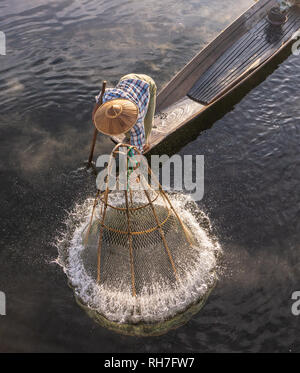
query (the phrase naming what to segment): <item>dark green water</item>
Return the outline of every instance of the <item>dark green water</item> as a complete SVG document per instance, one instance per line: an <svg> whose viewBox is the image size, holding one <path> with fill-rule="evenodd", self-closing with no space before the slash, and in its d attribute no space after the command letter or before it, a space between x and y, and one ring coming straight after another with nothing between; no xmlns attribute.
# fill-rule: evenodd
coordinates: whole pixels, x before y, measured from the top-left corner
<svg viewBox="0 0 300 373"><path fill-rule="evenodd" d="M0 289L7 295L7 316L0 316L0 351L40 352L69 351L92 352L188 352L263 351L300 352L300 319L291 313L291 293L300 289L299 219L300 215L299 183L300 97L300 58L291 55L263 82L249 93L210 128L179 150L179 154L205 154L205 195L199 206L208 214L224 251L221 279L201 311L186 325L161 337L141 339L121 336L100 327L78 307L61 268L52 262L58 255L53 244L59 231L64 229L63 221L75 203L82 201L95 193L94 179L81 168L87 158L92 130L90 119L94 96L105 78L112 86L122 74L134 71L152 75L160 87L200 49L253 2L249 1L194 1L138 1L30 0L26 1L2 0L0 4L0 29L7 35L7 56L0 56L1 226L0 265ZM100 135L95 154L107 153L113 148L109 139Z"/></svg>

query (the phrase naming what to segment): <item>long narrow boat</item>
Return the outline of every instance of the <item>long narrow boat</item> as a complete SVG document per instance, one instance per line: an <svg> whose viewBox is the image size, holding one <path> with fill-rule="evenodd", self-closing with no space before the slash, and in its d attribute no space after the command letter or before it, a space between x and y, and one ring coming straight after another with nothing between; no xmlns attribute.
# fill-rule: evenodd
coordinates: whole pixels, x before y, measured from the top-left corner
<svg viewBox="0 0 300 373"><path fill-rule="evenodd" d="M252 77L293 41L293 36L300 28L300 8L296 6L289 9L286 22L278 27L268 21L268 11L278 4L276 0L260 0L252 6L223 31L207 46L202 50L180 71L174 77L159 93L157 97L157 109L150 141L150 151L165 140L172 134L186 125L222 100ZM123 136L112 137L113 141L117 143L122 142L124 138Z"/></svg>

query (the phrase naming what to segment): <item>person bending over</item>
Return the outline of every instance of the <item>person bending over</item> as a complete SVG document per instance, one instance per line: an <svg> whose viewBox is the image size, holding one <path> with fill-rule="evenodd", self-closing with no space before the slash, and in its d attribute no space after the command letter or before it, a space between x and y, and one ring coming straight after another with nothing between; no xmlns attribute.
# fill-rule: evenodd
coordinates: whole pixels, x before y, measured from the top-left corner
<svg viewBox="0 0 300 373"><path fill-rule="evenodd" d="M157 88L155 82L151 77L144 74L129 74L122 77L115 88L107 88L103 96L101 106L99 102L100 94L96 97L96 103L93 113L93 120L96 127L99 131L107 135L114 136L122 134L126 134L126 142L138 148L142 152L149 150L149 139L153 124L156 102L156 94Z"/></svg>

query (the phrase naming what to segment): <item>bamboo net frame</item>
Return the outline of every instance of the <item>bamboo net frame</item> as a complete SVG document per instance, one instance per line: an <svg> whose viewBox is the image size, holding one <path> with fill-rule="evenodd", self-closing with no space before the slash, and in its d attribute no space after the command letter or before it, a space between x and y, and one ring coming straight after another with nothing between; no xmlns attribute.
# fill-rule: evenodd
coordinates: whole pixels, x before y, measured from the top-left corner
<svg viewBox="0 0 300 373"><path fill-rule="evenodd" d="M179 279L178 273L166 238L162 228L173 213L182 229L185 237L189 246L191 246L192 242L186 228L167 195L163 190L161 185L147 163L147 169L148 175L154 178L159 189L156 192L149 184L149 183L141 178L139 181L142 184L144 193L148 202L140 206L134 206L133 194L134 192L130 187L128 182L127 188L124 192L125 207L115 206L108 202L109 194L113 192L109 187L109 180L111 176L113 158L120 154L124 154L119 148L126 148L127 164L127 174L128 172L128 151L132 149L139 155L141 155L140 151L135 147L127 144L120 143L114 147L109 160L107 168L107 176L105 180L105 189L102 193L98 190L93 204L91 216L89 220L87 233L85 239L85 243L87 243L95 214L96 207L100 202L101 208L99 221L100 225L97 254L97 283L101 284L101 255L103 234L105 230L128 236L128 246L130 261L132 295L136 296L135 270L134 263L134 250L132 242L134 235L139 235L148 234L157 230L159 233L177 282ZM133 212L143 209L150 206L156 224L152 227L146 230L136 231L132 230L132 226L131 217ZM120 230L109 226L105 224L106 211L108 207L118 212L125 212L127 223L127 230ZM158 197L161 197L167 210L167 215L163 221L160 221L156 210L155 203ZM155 197L151 199L149 189L154 193Z"/></svg>

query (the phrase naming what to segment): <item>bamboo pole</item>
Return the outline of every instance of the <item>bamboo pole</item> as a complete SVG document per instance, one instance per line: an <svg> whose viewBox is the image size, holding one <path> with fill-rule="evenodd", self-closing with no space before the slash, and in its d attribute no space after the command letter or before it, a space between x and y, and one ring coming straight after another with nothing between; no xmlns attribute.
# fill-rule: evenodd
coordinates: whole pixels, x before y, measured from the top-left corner
<svg viewBox="0 0 300 373"><path fill-rule="evenodd" d="M130 217L128 198L128 194L126 189L125 192L126 212L127 218L128 238L129 246L130 258L131 276L132 288L132 292L133 296L136 296L135 279L134 265L133 256L132 236L131 230Z"/></svg>
<svg viewBox="0 0 300 373"><path fill-rule="evenodd" d="M182 228L188 243L189 243L190 246L193 246L193 242L192 242L184 224L176 211L167 195L164 191L162 187L162 186L157 178L154 174L148 164L148 174L155 179L158 185L160 194L161 194L165 202L166 200L178 220Z"/></svg>
<svg viewBox="0 0 300 373"><path fill-rule="evenodd" d="M189 243L190 246L193 246L193 244L188 233L184 224L176 211L167 195L164 191L162 187L162 186L157 178L154 174L148 164L148 175L154 178L156 181L158 185L160 194L163 198L164 201L168 201L167 202L178 220L182 228L188 243Z"/></svg>
<svg viewBox="0 0 300 373"><path fill-rule="evenodd" d="M101 276L101 256L102 240L104 228L104 224L107 206L107 203L109 191L108 186L107 186L105 191L104 204L105 202L104 207L102 218L101 221L101 225L100 229L98 245L97 260L97 280L98 284L100 284Z"/></svg>
<svg viewBox="0 0 300 373"><path fill-rule="evenodd" d="M95 128L91 145L90 155L89 156L88 163L88 167L89 167L91 163L93 158L94 150L96 142L98 132L99 131ZM107 82L105 81L103 81L102 88L100 96L98 105L96 105L93 111L92 116L92 120L94 120L94 115L99 106L102 105L103 97L103 96L105 92Z"/></svg>
<svg viewBox="0 0 300 373"><path fill-rule="evenodd" d="M160 234L168 256L172 267L173 269L176 280L178 280L178 276L174 261L173 259L169 248L163 231L161 225L161 224L155 210L155 208L152 203L151 199L146 189L144 192L149 202L155 218Z"/></svg>
<svg viewBox="0 0 300 373"><path fill-rule="evenodd" d="M170 200L167 195L163 190L160 184L160 190L161 194L163 197L168 203L172 210L179 222L182 228L188 243L189 243L190 246L193 246L193 242L192 242L184 224L176 211L173 206Z"/></svg>
<svg viewBox="0 0 300 373"><path fill-rule="evenodd" d="M107 169L108 173L106 181L106 187L104 195L103 206L103 213L102 218L100 223L101 225L99 235L98 247L97 258L97 280L98 284L100 284L101 278L101 256L102 242L106 212L108 204L109 186L109 180L111 169L112 160L113 156L111 154L108 164ZM106 82L103 83L104 88L105 90L105 86Z"/></svg>

